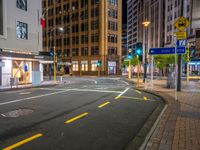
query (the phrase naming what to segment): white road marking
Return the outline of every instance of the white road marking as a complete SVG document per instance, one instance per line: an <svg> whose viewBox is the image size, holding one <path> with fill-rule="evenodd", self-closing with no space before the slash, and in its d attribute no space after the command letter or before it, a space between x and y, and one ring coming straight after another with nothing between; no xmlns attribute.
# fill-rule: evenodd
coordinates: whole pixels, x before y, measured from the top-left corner
<svg viewBox="0 0 200 150"><path fill-rule="evenodd" d="M124 83L127 85L129 85L129 83L123 80L117 80Z"/></svg>
<svg viewBox="0 0 200 150"><path fill-rule="evenodd" d="M14 100L6 102L0 103L0 106L10 104L19 102L24 101L25 101L38 98L43 97L49 96L57 94L62 93L69 91L70 90L63 90L65 91L60 91L46 94L36 96L25 98L20 99L16 100Z"/></svg>
<svg viewBox="0 0 200 150"><path fill-rule="evenodd" d="M127 88L116 97L114 98L117 99L118 99L130 89L128 88Z"/></svg>
<svg viewBox="0 0 200 150"><path fill-rule="evenodd" d="M27 95L31 93L32 92L22 92L18 94L22 95Z"/></svg>
<svg viewBox="0 0 200 150"><path fill-rule="evenodd" d="M88 92L96 92L109 93L121 93L121 91L111 91L105 90L107 91L103 90L99 90L85 89L72 89L70 90L77 91L81 91L85 92L83 91Z"/></svg>

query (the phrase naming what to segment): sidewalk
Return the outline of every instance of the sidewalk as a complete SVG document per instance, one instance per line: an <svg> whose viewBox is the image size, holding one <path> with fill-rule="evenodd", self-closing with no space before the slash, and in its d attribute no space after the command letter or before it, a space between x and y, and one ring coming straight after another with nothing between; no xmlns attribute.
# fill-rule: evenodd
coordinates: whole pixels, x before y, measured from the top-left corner
<svg viewBox="0 0 200 150"><path fill-rule="evenodd" d="M11 88L11 86L4 87L0 86L0 91L11 90L22 89L34 87L43 86L50 86L55 85L55 83L52 79L51 81L44 81L40 84L42 85L34 86L31 84L22 85L14 86ZM57 82L56 85L58 82L57 80Z"/></svg>
<svg viewBox="0 0 200 150"><path fill-rule="evenodd" d="M148 150L200 150L200 82L196 81L191 81L187 84L186 82L182 82L182 91L178 93L178 101L175 101L175 89L169 89L165 88L166 81L162 80L154 80L154 91L155 93L162 96L166 101L168 106L158 123L150 138L147 143L145 149ZM144 89L144 84L142 88Z"/></svg>

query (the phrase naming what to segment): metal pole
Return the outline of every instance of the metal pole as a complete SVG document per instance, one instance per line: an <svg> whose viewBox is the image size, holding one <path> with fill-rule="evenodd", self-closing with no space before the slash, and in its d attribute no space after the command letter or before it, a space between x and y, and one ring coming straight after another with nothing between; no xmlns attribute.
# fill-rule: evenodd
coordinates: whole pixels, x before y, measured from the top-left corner
<svg viewBox="0 0 200 150"><path fill-rule="evenodd" d="M181 91L181 78L182 66L182 62L181 64L182 60L182 56L180 53L178 56L178 73L177 86L177 91ZM184 1L182 0L181 1L181 16L183 16L183 6L184 8L183 4L184 6Z"/></svg>
<svg viewBox="0 0 200 150"><path fill-rule="evenodd" d="M153 70L154 66L153 68L154 62L154 56L152 54L151 59L151 92L153 89Z"/></svg>
<svg viewBox="0 0 200 150"><path fill-rule="evenodd" d="M144 83L147 77L147 33L148 27L145 27L145 52L144 65L144 77L143 81Z"/></svg>
<svg viewBox="0 0 200 150"><path fill-rule="evenodd" d="M129 59L129 71L128 78L131 79L131 59Z"/></svg>
<svg viewBox="0 0 200 150"><path fill-rule="evenodd" d="M54 45L54 83L56 83L56 49Z"/></svg>
<svg viewBox="0 0 200 150"><path fill-rule="evenodd" d="M187 55L187 69L186 67L187 71L186 75L187 77L187 84L189 81L189 60L190 46L188 42Z"/></svg>
<svg viewBox="0 0 200 150"><path fill-rule="evenodd" d="M140 61L138 64L138 78L137 85L139 88L140 82Z"/></svg>

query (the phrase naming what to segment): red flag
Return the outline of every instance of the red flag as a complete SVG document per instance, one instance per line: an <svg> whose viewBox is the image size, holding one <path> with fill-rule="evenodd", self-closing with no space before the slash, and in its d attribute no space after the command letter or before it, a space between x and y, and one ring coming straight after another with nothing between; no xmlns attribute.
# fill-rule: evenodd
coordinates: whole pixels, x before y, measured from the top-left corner
<svg viewBox="0 0 200 150"><path fill-rule="evenodd" d="M45 19L43 18L41 18L41 24L43 30L45 27Z"/></svg>

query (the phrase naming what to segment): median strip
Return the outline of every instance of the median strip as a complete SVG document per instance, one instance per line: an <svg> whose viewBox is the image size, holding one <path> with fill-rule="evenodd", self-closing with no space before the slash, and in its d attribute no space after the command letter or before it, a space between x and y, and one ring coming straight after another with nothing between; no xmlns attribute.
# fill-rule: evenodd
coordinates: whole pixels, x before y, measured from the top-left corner
<svg viewBox="0 0 200 150"><path fill-rule="evenodd" d="M98 108L101 108L109 104L111 102L106 102L98 106Z"/></svg>
<svg viewBox="0 0 200 150"><path fill-rule="evenodd" d="M71 119L66 121L65 124L69 124L70 123L83 117L89 114L90 113L84 113L82 114L77 116Z"/></svg>
<svg viewBox="0 0 200 150"><path fill-rule="evenodd" d="M42 136L42 135L43 134L39 133L35 135L26 139L19 142L8 147L3 149L4 150L11 150L18 147L23 145L38 138Z"/></svg>

